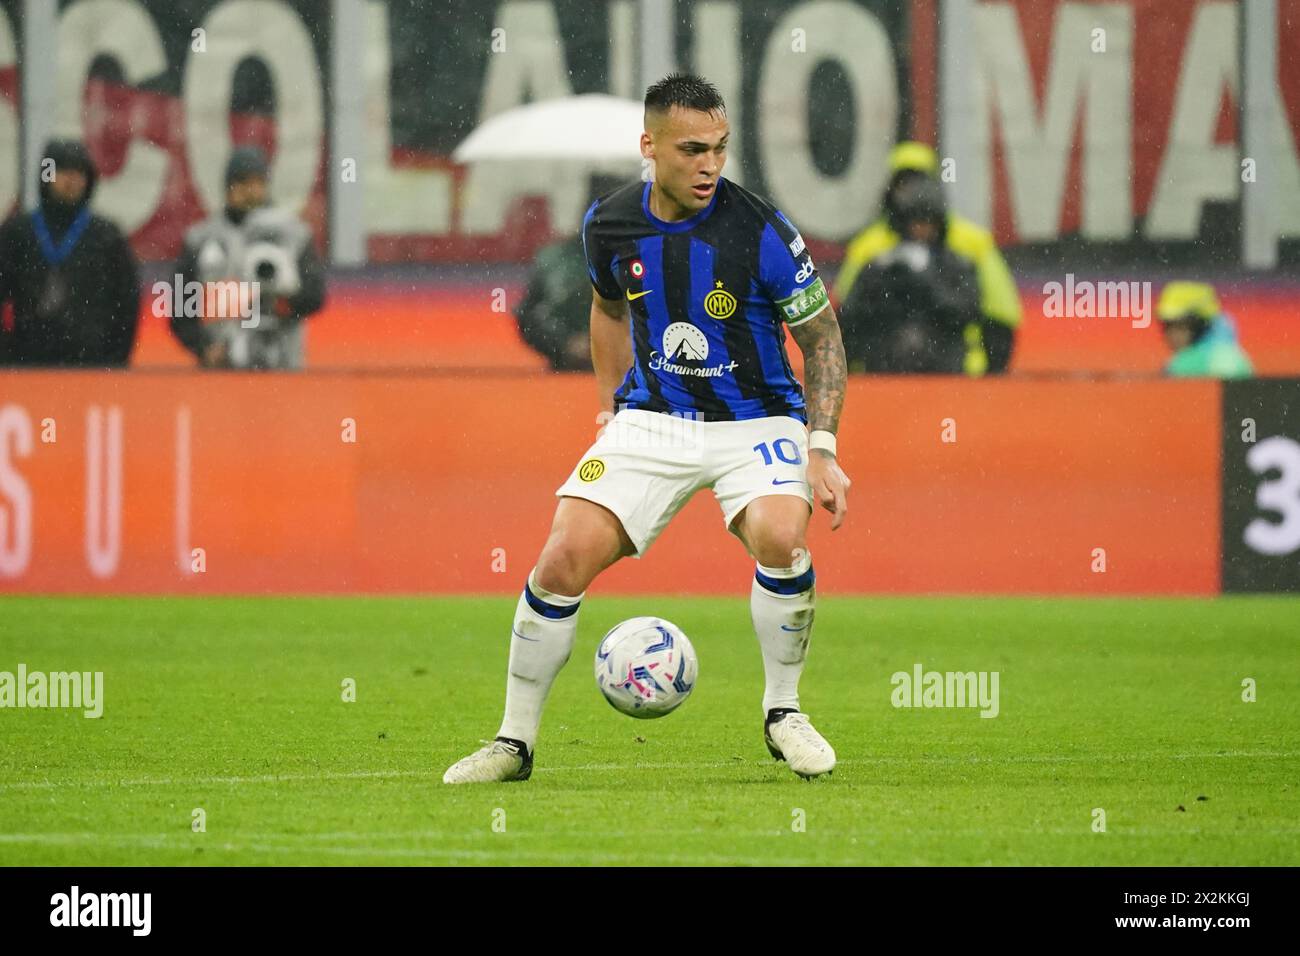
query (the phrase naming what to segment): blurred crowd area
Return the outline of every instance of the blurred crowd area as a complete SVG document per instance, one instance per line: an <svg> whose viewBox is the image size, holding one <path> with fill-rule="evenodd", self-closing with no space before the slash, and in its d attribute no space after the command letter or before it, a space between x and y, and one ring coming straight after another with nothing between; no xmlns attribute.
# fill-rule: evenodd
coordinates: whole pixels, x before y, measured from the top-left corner
<svg viewBox="0 0 1300 956"><path fill-rule="evenodd" d="M798 226L833 294L852 371L860 374L1282 376L1300 375L1296 306L1300 276L1300 1L1125 0L1093 4L1037 0L609 0L525 0L476 4L426 0L288 0L251 5L222 0L0 0L0 366L15 367L494 369L583 373L591 367L586 335L591 293L578 227L590 202L626 182L651 176L638 151L640 100L647 83L676 68L697 70L723 91L734 136L724 176L768 197Z"/></svg>

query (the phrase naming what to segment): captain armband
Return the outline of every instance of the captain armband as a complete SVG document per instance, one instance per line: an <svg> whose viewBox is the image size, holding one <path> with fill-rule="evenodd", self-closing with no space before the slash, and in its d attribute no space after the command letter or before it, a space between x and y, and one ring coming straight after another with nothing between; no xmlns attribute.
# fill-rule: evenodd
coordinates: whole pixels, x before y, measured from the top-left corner
<svg viewBox="0 0 1300 956"><path fill-rule="evenodd" d="M808 286L795 292L792 296L779 300L775 303L781 310L787 326L794 327L813 318L829 305L829 296L821 278L819 276Z"/></svg>

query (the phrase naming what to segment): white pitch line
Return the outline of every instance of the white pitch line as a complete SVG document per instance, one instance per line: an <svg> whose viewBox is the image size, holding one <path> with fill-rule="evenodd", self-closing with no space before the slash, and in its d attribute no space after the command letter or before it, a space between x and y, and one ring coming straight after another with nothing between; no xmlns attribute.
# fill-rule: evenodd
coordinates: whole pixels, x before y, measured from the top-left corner
<svg viewBox="0 0 1300 956"><path fill-rule="evenodd" d="M268 843L292 841L315 841L471 840L476 841L498 839L497 835L486 835L482 828L467 829L457 831L357 832L309 833L234 833L230 839ZM74 843L104 841L136 842L161 845L170 841L175 849L190 849L205 845L207 840L221 841L219 837L187 832L181 833L141 834L123 834L82 832L60 833L0 833L0 843ZM508 835L515 840L531 840L542 837L631 838L644 835L644 831L601 830L597 835L584 828L549 828L544 831L513 831ZM780 837L790 832L779 828L720 831L721 835L729 837ZM656 828L655 832L665 834L699 835L703 832L697 827L680 828ZM296 842L285 845L299 846Z"/></svg>
<svg viewBox="0 0 1300 956"><path fill-rule="evenodd" d="M956 756L889 756L840 759L836 767L861 765L910 763L957 764L1077 763L1096 762L1143 762L1159 759L1187 760L1229 758L1300 758L1300 752L1248 751L1228 751L1211 753L1172 754L1158 753L1132 754L1042 755L1023 755L1004 757L985 757L976 755ZM699 763L625 764L616 763L575 765L555 767L536 767L533 772L628 770L633 769L711 769L725 767L764 766L771 764L766 760L731 760L733 761Z"/></svg>
<svg viewBox="0 0 1300 956"><path fill-rule="evenodd" d="M524 859L643 864L652 865L694 865L711 863L737 865L751 865L756 861L751 857L735 857L709 853L668 855L656 851L653 860L635 852L623 854L575 849L534 850L511 845L496 850L463 848L376 848L254 842L208 841L202 837L191 838L186 845L167 845L167 835L43 834L0 834L0 843L76 845L81 843L190 853L200 845L206 852L257 853L272 855L319 853L338 856L423 859L443 857L458 859L479 859L508 863ZM806 858L779 860L763 859L763 865L805 866L810 861ZM644 836L642 832L629 832L624 835L631 837ZM617 834L601 834L602 839Z"/></svg>
<svg viewBox="0 0 1300 956"><path fill-rule="evenodd" d="M304 842L288 843L289 835L236 835L229 839L173 834L106 834L84 833L0 834L0 845L73 846L88 843L98 846L190 853L199 848L209 852L256 853L271 855L322 854L360 858L428 859L432 858L479 859L506 863L524 859L622 863L647 863L643 855L633 852L622 854L579 847L535 849L517 845L522 837L591 836L587 831L551 830L540 832L487 837L480 833L458 833L460 839L501 840L500 849L453 847L367 847L313 844L305 834ZM850 853L866 856L879 852L880 844L903 839L968 837L1005 840L1009 838L1050 836L1089 839L1087 829L1076 826L1026 829L1004 828L894 827L885 830L846 831L836 830L793 836L782 829L729 831L718 835L731 838L791 839L796 845L807 841L816 845L832 839L842 850L845 836L856 832ZM1243 836L1300 837L1300 828L1272 828L1243 831L1226 824L1223 830L1142 827L1115 829L1115 837L1168 840L1171 836L1232 837ZM668 855L656 852L654 863L696 865L703 863L743 865L756 863L755 859L703 852ZM633 838L644 835L641 831L601 832L600 839ZM314 835L321 838L361 840L374 837L371 833ZM808 855L798 859L760 861L765 865L808 865ZM661 833L699 835L699 829L668 830ZM415 832L400 835L410 839L421 835Z"/></svg>
<svg viewBox="0 0 1300 956"><path fill-rule="evenodd" d="M245 776L222 776L183 778L145 778L122 780L56 781L23 781L0 784L0 790L114 787L236 785L262 783L301 782L332 780L397 778L431 775L434 771L400 770L383 771L322 772L307 774L272 774Z"/></svg>
<svg viewBox="0 0 1300 956"><path fill-rule="evenodd" d="M22 781L0 783L0 791L72 788L233 785L348 780L419 778L441 779L438 769L431 767L426 770L347 771L310 773L168 778L160 777L122 780ZM1221 759L1300 759L1300 751L1226 751L1210 753L1169 754L1163 753L1059 755L1025 755L1004 757L962 756L890 756L841 759L836 766L914 763L988 765L1034 763L1130 763L1164 759L1185 760ZM754 759L685 763L648 763L640 762L567 765L535 768L535 773L555 773L596 771L689 770L772 766L770 760Z"/></svg>

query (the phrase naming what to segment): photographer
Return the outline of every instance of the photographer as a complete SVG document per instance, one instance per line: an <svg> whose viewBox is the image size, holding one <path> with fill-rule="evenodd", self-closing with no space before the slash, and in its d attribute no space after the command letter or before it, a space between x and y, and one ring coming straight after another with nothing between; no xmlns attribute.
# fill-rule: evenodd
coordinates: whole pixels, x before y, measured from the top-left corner
<svg viewBox="0 0 1300 956"><path fill-rule="evenodd" d="M233 151L226 172L226 204L222 213L190 229L175 269L184 287L194 280L203 284L202 315L172 314L170 327L179 340L206 367L277 369L302 368L304 352L303 319L321 309L325 295L324 267L313 246L310 230L290 213L269 205L269 166L261 149L244 146Z"/></svg>
<svg viewBox="0 0 1300 956"><path fill-rule="evenodd" d="M1022 312L1017 287L990 231L946 209L940 224L941 234L939 244L926 243L931 251L944 253L936 259L950 264L955 261L973 272L978 292L978 310L969 316L962 333L965 346L964 361L957 371L973 376L1004 373L1010 364ZM900 142L889 155L890 177L883 203L883 213L849 244L834 287L834 299L843 304L856 297L858 281L870 275L869 266L884 266L891 260L918 263L922 255L893 252L904 239L900 232L900 203L908 197L915 201L917 183L929 182L939 189L939 161L934 149L918 141ZM869 314L856 323L875 321ZM952 274L945 265L940 274Z"/></svg>
<svg viewBox="0 0 1300 956"><path fill-rule="evenodd" d="M846 354L851 369L879 373L962 374L967 354L966 327L980 319L978 282L973 267L953 253L945 242L947 211L939 182L927 177L916 177L900 185L889 207L889 226L900 238L862 269L841 308L840 319Z"/></svg>

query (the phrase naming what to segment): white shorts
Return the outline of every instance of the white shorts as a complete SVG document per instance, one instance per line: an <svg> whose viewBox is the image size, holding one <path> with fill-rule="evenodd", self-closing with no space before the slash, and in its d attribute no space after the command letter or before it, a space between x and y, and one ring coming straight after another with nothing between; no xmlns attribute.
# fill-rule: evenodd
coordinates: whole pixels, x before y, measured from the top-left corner
<svg viewBox="0 0 1300 956"><path fill-rule="evenodd" d="M802 497L811 509L812 497L806 481L807 433L806 425L789 416L706 422L645 410L621 409L614 417L555 494L589 500L611 510L620 520L640 557L693 495L703 487L713 488L729 531L736 516L755 498L776 494Z"/></svg>

